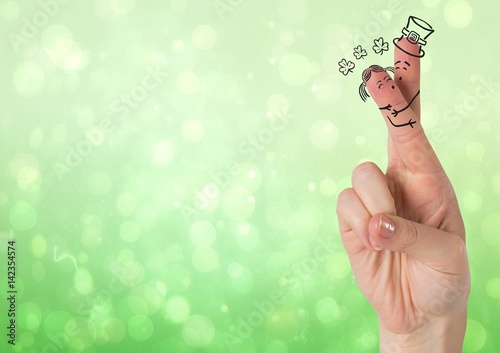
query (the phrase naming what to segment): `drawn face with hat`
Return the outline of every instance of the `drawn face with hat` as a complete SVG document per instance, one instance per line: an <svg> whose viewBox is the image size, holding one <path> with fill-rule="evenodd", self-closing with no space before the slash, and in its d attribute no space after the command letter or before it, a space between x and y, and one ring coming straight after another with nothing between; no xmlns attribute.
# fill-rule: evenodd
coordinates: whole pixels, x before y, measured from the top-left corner
<svg viewBox="0 0 500 353"><path fill-rule="evenodd" d="M407 25L402 30L402 36L393 40L395 46L409 55L421 58L425 55L425 51L421 48L427 44L427 39L435 30L425 21L421 19L411 15L408 19ZM410 43L419 45L419 50L418 54L408 52L400 46L399 42L404 38L405 36Z"/></svg>

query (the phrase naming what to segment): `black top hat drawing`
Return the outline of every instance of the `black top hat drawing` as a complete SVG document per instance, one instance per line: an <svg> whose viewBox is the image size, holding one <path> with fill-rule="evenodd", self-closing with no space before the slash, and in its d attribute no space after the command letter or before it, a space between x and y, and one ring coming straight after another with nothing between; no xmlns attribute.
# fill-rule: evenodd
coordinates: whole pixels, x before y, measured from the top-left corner
<svg viewBox="0 0 500 353"><path fill-rule="evenodd" d="M427 43L426 39L435 31L430 24L423 20L414 16L410 16L407 23L406 27L402 29L402 36L393 40L394 45L407 54L412 56L422 58L425 54L421 46L425 46ZM399 46L398 43L403 37L407 37L408 41L411 43L420 45L420 51L418 55L413 54L408 52Z"/></svg>

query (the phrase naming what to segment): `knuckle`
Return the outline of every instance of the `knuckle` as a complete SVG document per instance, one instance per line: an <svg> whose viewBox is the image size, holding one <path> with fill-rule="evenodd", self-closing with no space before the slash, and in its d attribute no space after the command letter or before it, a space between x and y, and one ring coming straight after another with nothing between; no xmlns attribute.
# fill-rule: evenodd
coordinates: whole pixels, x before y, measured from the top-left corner
<svg viewBox="0 0 500 353"><path fill-rule="evenodd" d="M404 243L402 245L404 249L409 248L416 244L416 243L418 239L418 230L416 224L412 223L414 222L405 222L405 231L407 235L404 239Z"/></svg>
<svg viewBox="0 0 500 353"><path fill-rule="evenodd" d="M351 203L354 196L354 190L351 188L347 188L340 192L337 199L337 210L344 208L347 205Z"/></svg>
<svg viewBox="0 0 500 353"><path fill-rule="evenodd" d="M371 162L364 162L355 167L355 168L352 175L352 180L353 184L357 184L364 183L373 178L374 174L378 173L382 173L381 172L379 168L375 163Z"/></svg>

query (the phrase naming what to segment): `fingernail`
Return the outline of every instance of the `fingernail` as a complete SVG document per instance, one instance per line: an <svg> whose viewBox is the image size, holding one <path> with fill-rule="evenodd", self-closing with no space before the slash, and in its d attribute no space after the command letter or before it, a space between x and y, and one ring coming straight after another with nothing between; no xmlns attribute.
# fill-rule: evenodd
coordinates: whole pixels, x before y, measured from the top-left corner
<svg viewBox="0 0 500 353"><path fill-rule="evenodd" d="M389 239L393 238L395 229L395 226L392 220L387 217L383 215L381 215L379 219L378 232L380 236L384 238Z"/></svg>
<svg viewBox="0 0 500 353"><path fill-rule="evenodd" d="M379 246L371 236L369 236L369 241L370 243L376 251L381 251L382 249L383 248Z"/></svg>

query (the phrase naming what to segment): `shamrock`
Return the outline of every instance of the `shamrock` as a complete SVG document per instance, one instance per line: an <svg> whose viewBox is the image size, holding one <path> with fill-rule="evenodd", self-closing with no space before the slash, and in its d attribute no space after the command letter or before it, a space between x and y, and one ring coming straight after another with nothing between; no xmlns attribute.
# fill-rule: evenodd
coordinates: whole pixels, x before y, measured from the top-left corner
<svg viewBox="0 0 500 353"><path fill-rule="evenodd" d="M383 52L389 50L389 45L387 41L386 43L382 37L378 37L380 38L374 40L374 46L372 47L375 53L378 54L383 55Z"/></svg>
<svg viewBox="0 0 500 353"><path fill-rule="evenodd" d="M361 45L358 45L358 46L354 48L354 53L353 53L357 60L358 60L367 56L367 54L366 50L361 47Z"/></svg>
<svg viewBox="0 0 500 353"><path fill-rule="evenodd" d="M339 72L340 72L345 76L346 76L351 72L353 72L354 67L355 69L355 64L351 61L346 61L346 59L345 58L338 62L339 66Z"/></svg>

